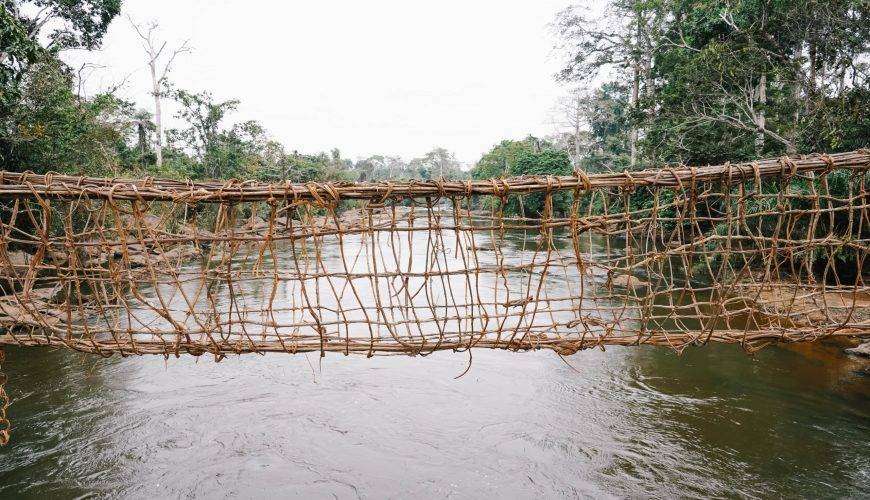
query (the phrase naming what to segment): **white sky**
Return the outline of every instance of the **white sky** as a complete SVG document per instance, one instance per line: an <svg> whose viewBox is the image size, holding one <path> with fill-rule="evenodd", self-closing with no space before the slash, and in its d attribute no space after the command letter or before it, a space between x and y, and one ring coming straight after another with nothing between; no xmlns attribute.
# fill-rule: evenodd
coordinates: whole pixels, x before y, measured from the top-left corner
<svg viewBox="0 0 870 500"><path fill-rule="evenodd" d="M106 66L87 77L86 88L93 91L128 78L120 93L150 111L149 79L141 46L124 14L141 22L156 20L161 26L160 36L174 45L189 39L194 51L177 59L169 78L180 89L212 91L218 99L240 99L242 105L229 121L258 120L290 150L311 153L338 147L347 158L390 153L410 159L440 145L454 152L460 160L471 163L501 139L553 133L552 107L562 90L552 77L560 63L548 25L569 0L361 1L311 0L268 1L264 0L125 0L123 14L113 21L100 53L69 53L64 58L75 66L86 60ZM166 115L175 114L170 103Z"/></svg>

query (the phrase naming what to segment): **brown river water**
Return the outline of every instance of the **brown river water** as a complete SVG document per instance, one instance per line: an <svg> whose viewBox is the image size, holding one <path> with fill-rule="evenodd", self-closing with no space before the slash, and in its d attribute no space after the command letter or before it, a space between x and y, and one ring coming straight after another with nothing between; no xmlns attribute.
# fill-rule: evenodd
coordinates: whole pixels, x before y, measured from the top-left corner
<svg viewBox="0 0 870 500"><path fill-rule="evenodd" d="M164 360L160 357L101 358L63 351L8 347L4 370L9 376L10 414L14 427L11 444L0 450L0 498L133 497L465 498L612 497L870 497L870 378L863 363L843 354L841 346L814 345L770 347L750 357L735 346L714 345L686 350L682 356L662 348L634 347L584 351L563 360L550 351L519 353L474 350L471 371L457 379L469 362L468 353L441 352L425 357L361 357L274 354L229 357L219 364L207 356Z"/></svg>
<svg viewBox="0 0 870 500"><path fill-rule="evenodd" d="M732 346L711 346L689 350L681 357L662 349L640 347L581 352L567 359L573 369L549 352L515 353L475 351L471 372L454 381L467 363L467 356L443 352L424 358L329 357L276 355L229 358L218 364L205 357L164 360L156 357L98 359L68 352L7 348L14 440L0 451L0 497L21 498L112 496L145 498L168 497L399 497L512 498L610 496L867 497L870 492L870 380L837 348L816 345L802 349L768 348L750 358Z"/></svg>

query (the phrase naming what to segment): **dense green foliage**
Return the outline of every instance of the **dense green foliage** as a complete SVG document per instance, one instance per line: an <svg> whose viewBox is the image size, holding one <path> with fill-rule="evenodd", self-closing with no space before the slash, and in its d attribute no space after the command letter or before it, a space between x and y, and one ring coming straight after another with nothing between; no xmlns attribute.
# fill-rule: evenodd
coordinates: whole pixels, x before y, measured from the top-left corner
<svg viewBox="0 0 870 500"><path fill-rule="evenodd" d="M586 118L589 130L586 153L579 162L579 166L585 170L592 172L607 170L623 170L630 166L629 149L629 132L631 124L631 109L628 99L628 93L626 87L615 82L609 82L594 90L587 101L587 113Z"/></svg>
<svg viewBox="0 0 870 500"><path fill-rule="evenodd" d="M529 175L570 175L573 171L567 152L550 149L543 149L539 151L524 151L517 155L516 162L511 165L509 172L512 176ZM546 214L545 202L546 194L540 193L520 197L516 196L509 197L506 207L507 212L520 214L527 217L538 217ZM558 191L551 194L552 208L553 214L564 214L569 211L571 202L571 193L566 191Z"/></svg>
<svg viewBox="0 0 870 500"><path fill-rule="evenodd" d="M103 172L116 166L117 157L126 153L124 132L116 120L127 112L127 104L105 93L85 100L73 94L74 83L71 72L57 60L57 52L64 49L93 49L98 47L110 22L120 12L120 0L2 0L0 11L0 161L4 168L41 171L77 169L88 172Z"/></svg>
<svg viewBox="0 0 870 500"><path fill-rule="evenodd" d="M520 156L553 147L552 143L530 136L525 139L517 141L513 140L504 140L482 156L473 168L471 174L474 179L483 179L507 177L517 170L515 168Z"/></svg>
<svg viewBox="0 0 870 500"><path fill-rule="evenodd" d="M0 0L0 69L0 115L8 113L20 96L20 84L31 65L41 62L56 55L59 50L80 48L90 50L98 47L110 23L120 12L120 0ZM40 44L40 39L44 40L45 46Z"/></svg>
<svg viewBox="0 0 870 500"><path fill-rule="evenodd" d="M593 77L611 77L611 81L583 96L583 113L589 133L580 164L591 170L649 168L667 163L712 164L788 154L847 151L870 146L870 3L860 0L609 0L604 18L592 19L580 8L567 9L559 15L557 25L569 57L560 78L573 84L591 81ZM821 236L833 227L852 228L853 236L866 229L848 225L846 212L813 226ZM787 186L778 181L766 182L761 189L774 194L785 189L807 193L811 188L805 180L794 180ZM845 198L850 194L849 183L837 176L830 180L830 195ZM640 190L628 199L632 208L652 207L651 192ZM789 227L793 237L805 237L809 219L800 219ZM838 261L849 262L856 252L845 247L834 252ZM753 199L747 201L748 212L776 209ZM774 232L773 218L761 220L762 230ZM704 231L725 231L723 227L699 227Z"/></svg>
<svg viewBox="0 0 870 500"><path fill-rule="evenodd" d="M518 176L569 175L574 172L570 158L566 152L557 148L552 142L531 136L519 141L507 140L503 141L484 154L471 171L472 178L480 180ZM529 217L539 217L545 213L545 194L535 194L523 197L509 196L503 208L507 215L521 215ZM552 210L559 215L568 212L571 202L571 194L567 192L557 192L552 197ZM500 200L486 199L484 204L491 207L493 203L500 203Z"/></svg>
<svg viewBox="0 0 870 500"><path fill-rule="evenodd" d="M110 94L101 94L85 99L77 97L72 90L72 77L67 69L55 60L50 60L32 65L23 82L21 94L16 104L0 121L3 133L0 137L0 158L5 169L16 170L81 172L91 174L117 173L120 162L129 155L127 118L132 109L131 105L116 98Z"/></svg>
<svg viewBox="0 0 870 500"><path fill-rule="evenodd" d="M868 68L868 45L870 41L870 4L863 0L642 0L610 0L604 19L592 19L581 8L568 9L560 14L557 24L570 57L560 77L569 82L585 82L598 75L611 75L613 80L587 95L585 114L594 139L585 146L593 165L612 168L639 168L677 162L697 164L716 163L790 153L845 151L867 146L870 135L866 113L870 83ZM618 143L623 151L613 151ZM605 144L613 138L617 144Z"/></svg>

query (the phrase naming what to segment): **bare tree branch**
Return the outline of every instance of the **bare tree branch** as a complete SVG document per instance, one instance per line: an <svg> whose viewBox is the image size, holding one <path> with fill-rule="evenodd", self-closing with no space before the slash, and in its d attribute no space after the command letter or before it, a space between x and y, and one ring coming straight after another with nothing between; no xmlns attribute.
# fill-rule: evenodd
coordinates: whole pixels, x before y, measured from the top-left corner
<svg viewBox="0 0 870 500"><path fill-rule="evenodd" d="M151 76L152 94L154 101L154 120L156 127L156 146L156 163L158 167L162 165L163 132L162 127L161 90L167 79L168 74L177 56L191 51L189 40L184 41L181 45L172 51L168 58L165 58L165 63L161 65L160 59L168 45L168 41L159 42L156 38L156 32L159 26L156 22L150 22L145 30L129 16L126 16L139 37L147 57L147 62Z"/></svg>

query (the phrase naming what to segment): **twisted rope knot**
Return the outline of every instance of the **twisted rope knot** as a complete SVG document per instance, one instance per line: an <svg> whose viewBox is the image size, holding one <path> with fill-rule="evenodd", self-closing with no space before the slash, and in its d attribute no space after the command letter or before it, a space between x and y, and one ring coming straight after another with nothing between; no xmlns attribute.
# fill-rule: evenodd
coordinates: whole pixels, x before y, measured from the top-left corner
<svg viewBox="0 0 870 500"><path fill-rule="evenodd" d="M587 173L581 169L575 167L573 171L573 175L578 178L582 188L584 191L588 191L592 189L592 184L589 177Z"/></svg>
<svg viewBox="0 0 870 500"><path fill-rule="evenodd" d="M819 156L825 163L826 166L824 170L820 171L820 175L827 175L832 172L835 168L835 161L829 154L823 154Z"/></svg>
<svg viewBox="0 0 870 500"><path fill-rule="evenodd" d="M786 182L790 181L792 178L798 174L798 166L794 160L787 156L784 156L779 159L780 167L781 165L780 177ZM786 172L786 168L788 169Z"/></svg>
<svg viewBox="0 0 870 500"><path fill-rule="evenodd" d="M635 178L632 175L627 169L622 170L622 175L627 179L628 183L623 185L622 188L623 192L628 195L634 193L637 186Z"/></svg>
<svg viewBox="0 0 870 500"><path fill-rule="evenodd" d="M393 193L394 189L394 184L391 180L386 183L386 190L377 202L370 201L366 204L368 208L381 208L385 207L387 201Z"/></svg>

